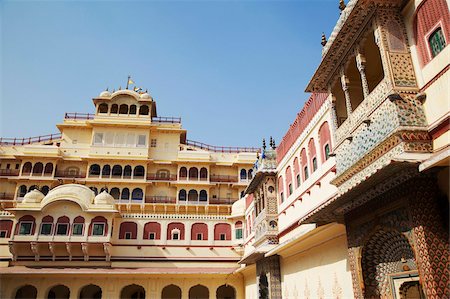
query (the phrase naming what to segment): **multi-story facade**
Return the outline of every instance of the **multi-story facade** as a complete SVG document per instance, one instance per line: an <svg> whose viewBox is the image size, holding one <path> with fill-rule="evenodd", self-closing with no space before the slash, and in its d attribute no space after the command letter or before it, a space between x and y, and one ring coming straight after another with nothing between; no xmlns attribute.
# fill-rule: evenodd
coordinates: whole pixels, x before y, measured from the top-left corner
<svg viewBox="0 0 450 299"><path fill-rule="evenodd" d="M336 178L331 182L338 187L338 195L327 203L318 207L302 219L300 223L318 223L343 222L346 226L349 263L352 275L354 297L359 298L448 298L449 294L448 176L449 170L449 64L450 50L448 46L450 34L448 0L388 1L350 1L343 10L330 38L324 45L321 62L307 87L309 92L327 92L332 103L335 132Z"/></svg>
<svg viewBox="0 0 450 299"><path fill-rule="evenodd" d="M0 298L30 297L45 298L145 298L217 298L228 298L243 297L242 282L233 273L240 258L239 246L243 224L228 218L232 205L240 196L248 184L257 150L252 148L215 147L187 140L179 118L157 117L156 102L146 93L139 93L129 90L119 90L112 93L105 90L94 100L95 114L66 113L63 123L57 126L61 134L27 139L2 139L0 158L0 188L2 192L2 208L0 223L0 254L2 260Z"/></svg>
<svg viewBox="0 0 450 299"><path fill-rule="evenodd" d="M277 147L272 139L259 153L256 149L214 147L187 140L179 119L157 117L155 101L147 94L124 90L111 93L106 91L94 100L96 114L68 114L58 127L61 133L40 138L1 140L0 157L0 193L1 197L0 230L0 297L11 298L280 298L449 298L449 178L450 110L449 63L450 17L448 0L350 0L346 5L340 1L341 15L328 41L323 37L322 59L306 90L312 94Z"/></svg>

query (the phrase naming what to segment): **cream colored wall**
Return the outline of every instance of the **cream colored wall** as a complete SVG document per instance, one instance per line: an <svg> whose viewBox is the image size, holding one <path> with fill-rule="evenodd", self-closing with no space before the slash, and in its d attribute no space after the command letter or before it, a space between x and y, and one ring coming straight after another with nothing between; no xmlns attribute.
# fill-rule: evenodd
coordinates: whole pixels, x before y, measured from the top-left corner
<svg viewBox="0 0 450 299"><path fill-rule="evenodd" d="M70 299L74 299L78 298L80 292L83 287L90 284L98 285L102 290L102 298L115 299L119 299L122 290L126 285L136 284L142 286L145 290L146 294L146 298L161 298L161 294L164 287L171 284L179 286L182 290L182 299L188 299L189 288L200 284L207 287L209 291L209 299L216 298L215 294L218 287L225 284L232 286L236 292L236 298L244 298L244 287L240 275L234 275L218 274L214 275L202 274L143 274L139 274L131 272L127 275L109 275L89 274L79 275L69 274L62 272L58 274L48 275L4 275L0 276L0 282L3 287L0 290L0 298L13 298L17 289L26 284L34 285L38 290L37 298L46 298L50 289L54 286L60 284L67 286L70 290Z"/></svg>
<svg viewBox="0 0 450 299"><path fill-rule="evenodd" d="M347 245L345 231L330 237L327 239L322 239L318 238L314 245L297 252L291 255L286 255L281 254L280 264L282 285L283 299L306 298L353 298L351 274L347 259Z"/></svg>
<svg viewBox="0 0 450 299"><path fill-rule="evenodd" d="M256 276L256 267L254 264L245 267L245 270L241 271L241 273L243 276L244 285L245 293L245 298L248 299L257 299L258 297L257 293Z"/></svg>
<svg viewBox="0 0 450 299"><path fill-rule="evenodd" d="M174 132L159 130L161 131L151 131L149 139L149 155L152 159L157 160L167 161L172 160L176 160L179 148L180 138L180 132ZM157 139L157 147L150 147L150 139Z"/></svg>

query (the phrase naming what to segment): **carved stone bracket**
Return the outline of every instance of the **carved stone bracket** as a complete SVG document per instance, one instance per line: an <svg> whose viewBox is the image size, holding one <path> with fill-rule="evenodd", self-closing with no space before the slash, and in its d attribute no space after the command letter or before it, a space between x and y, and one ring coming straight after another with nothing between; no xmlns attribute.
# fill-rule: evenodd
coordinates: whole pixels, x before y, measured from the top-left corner
<svg viewBox="0 0 450 299"><path fill-rule="evenodd" d="M52 261L55 261L55 244L52 242L47 243L49 244L49 249L52 254Z"/></svg>
<svg viewBox="0 0 450 299"><path fill-rule="evenodd" d="M72 261L72 251L71 244L70 242L66 242L66 249L69 256L69 261Z"/></svg>
<svg viewBox="0 0 450 299"><path fill-rule="evenodd" d="M103 243L103 246L104 252L106 256L106 261L109 262L111 257L111 247L112 247L110 243Z"/></svg>
<svg viewBox="0 0 450 299"><path fill-rule="evenodd" d="M89 261L89 255L88 251L89 243L81 243L82 250L84 257L84 261Z"/></svg>
<svg viewBox="0 0 450 299"><path fill-rule="evenodd" d="M17 254L16 250L15 245L14 243L10 241L8 244L10 253L12 254L12 260L15 261L17 260Z"/></svg>
<svg viewBox="0 0 450 299"><path fill-rule="evenodd" d="M31 242L30 245L31 249L34 254L35 258L35 261L39 261L40 257L39 252L39 247L37 242Z"/></svg>

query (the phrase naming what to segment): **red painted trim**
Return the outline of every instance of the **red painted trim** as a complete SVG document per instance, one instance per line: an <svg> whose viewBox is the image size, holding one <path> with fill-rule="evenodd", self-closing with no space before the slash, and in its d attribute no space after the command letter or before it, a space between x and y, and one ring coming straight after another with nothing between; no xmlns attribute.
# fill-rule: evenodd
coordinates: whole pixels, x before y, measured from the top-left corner
<svg viewBox="0 0 450 299"><path fill-rule="evenodd" d="M435 127L429 131L430 135L431 135L433 140L438 138L445 133L450 130L450 116L448 116L443 120Z"/></svg>

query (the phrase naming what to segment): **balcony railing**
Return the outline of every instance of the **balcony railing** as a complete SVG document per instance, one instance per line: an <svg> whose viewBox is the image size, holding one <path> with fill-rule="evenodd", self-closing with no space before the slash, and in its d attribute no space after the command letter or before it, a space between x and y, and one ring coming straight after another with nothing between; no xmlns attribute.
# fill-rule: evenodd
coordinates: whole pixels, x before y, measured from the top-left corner
<svg viewBox="0 0 450 299"><path fill-rule="evenodd" d="M210 181L213 182L229 182L233 183L238 182L238 176L222 175L211 175L210 177Z"/></svg>
<svg viewBox="0 0 450 299"><path fill-rule="evenodd" d="M260 151L260 149L259 148L249 147L230 147L218 146L214 146L199 142L190 140L186 140L186 145L192 146L214 152L235 153L244 152L248 152L255 153Z"/></svg>
<svg viewBox="0 0 450 299"><path fill-rule="evenodd" d="M81 172L82 173L79 173L71 171L56 171L55 176L55 177L68 178L85 178L86 174Z"/></svg>
<svg viewBox="0 0 450 299"><path fill-rule="evenodd" d="M239 199L235 198L210 198L209 200L209 204L220 205L231 205L236 201Z"/></svg>
<svg viewBox="0 0 450 299"><path fill-rule="evenodd" d="M10 193L2 192L0 194L0 200L13 200L14 198L14 194Z"/></svg>
<svg viewBox="0 0 450 299"><path fill-rule="evenodd" d="M18 176L20 171L18 170L20 169L0 169L0 176Z"/></svg>
<svg viewBox="0 0 450 299"><path fill-rule="evenodd" d="M179 117L152 117L152 122L159 123L181 123L181 118Z"/></svg>
<svg viewBox="0 0 450 299"><path fill-rule="evenodd" d="M44 135L40 136L24 138L0 138L0 145L23 145L36 143L47 142L61 139L61 133L56 133L54 134Z"/></svg>
<svg viewBox="0 0 450 299"><path fill-rule="evenodd" d="M95 114L85 113L80 113L74 112L76 113L65 113L65 119L80 120L90 120L94 118Z"/></svg>
<svg viewBox="0 0 450 299"><path fill-rule="evenodd" d="M153 181L151 180L160 181L176 181L177 179L177 175L175 174L166 175L162 175L154 173L151 173L147 174L147 180Z"/></svg>
<svg viewBox="0 0 450 299"><path fill-rule="evenodd" d="M175 197L163 196L146 196L145 199L145 203L167 203L174 204L176 203L176 199Z"/></svg>

